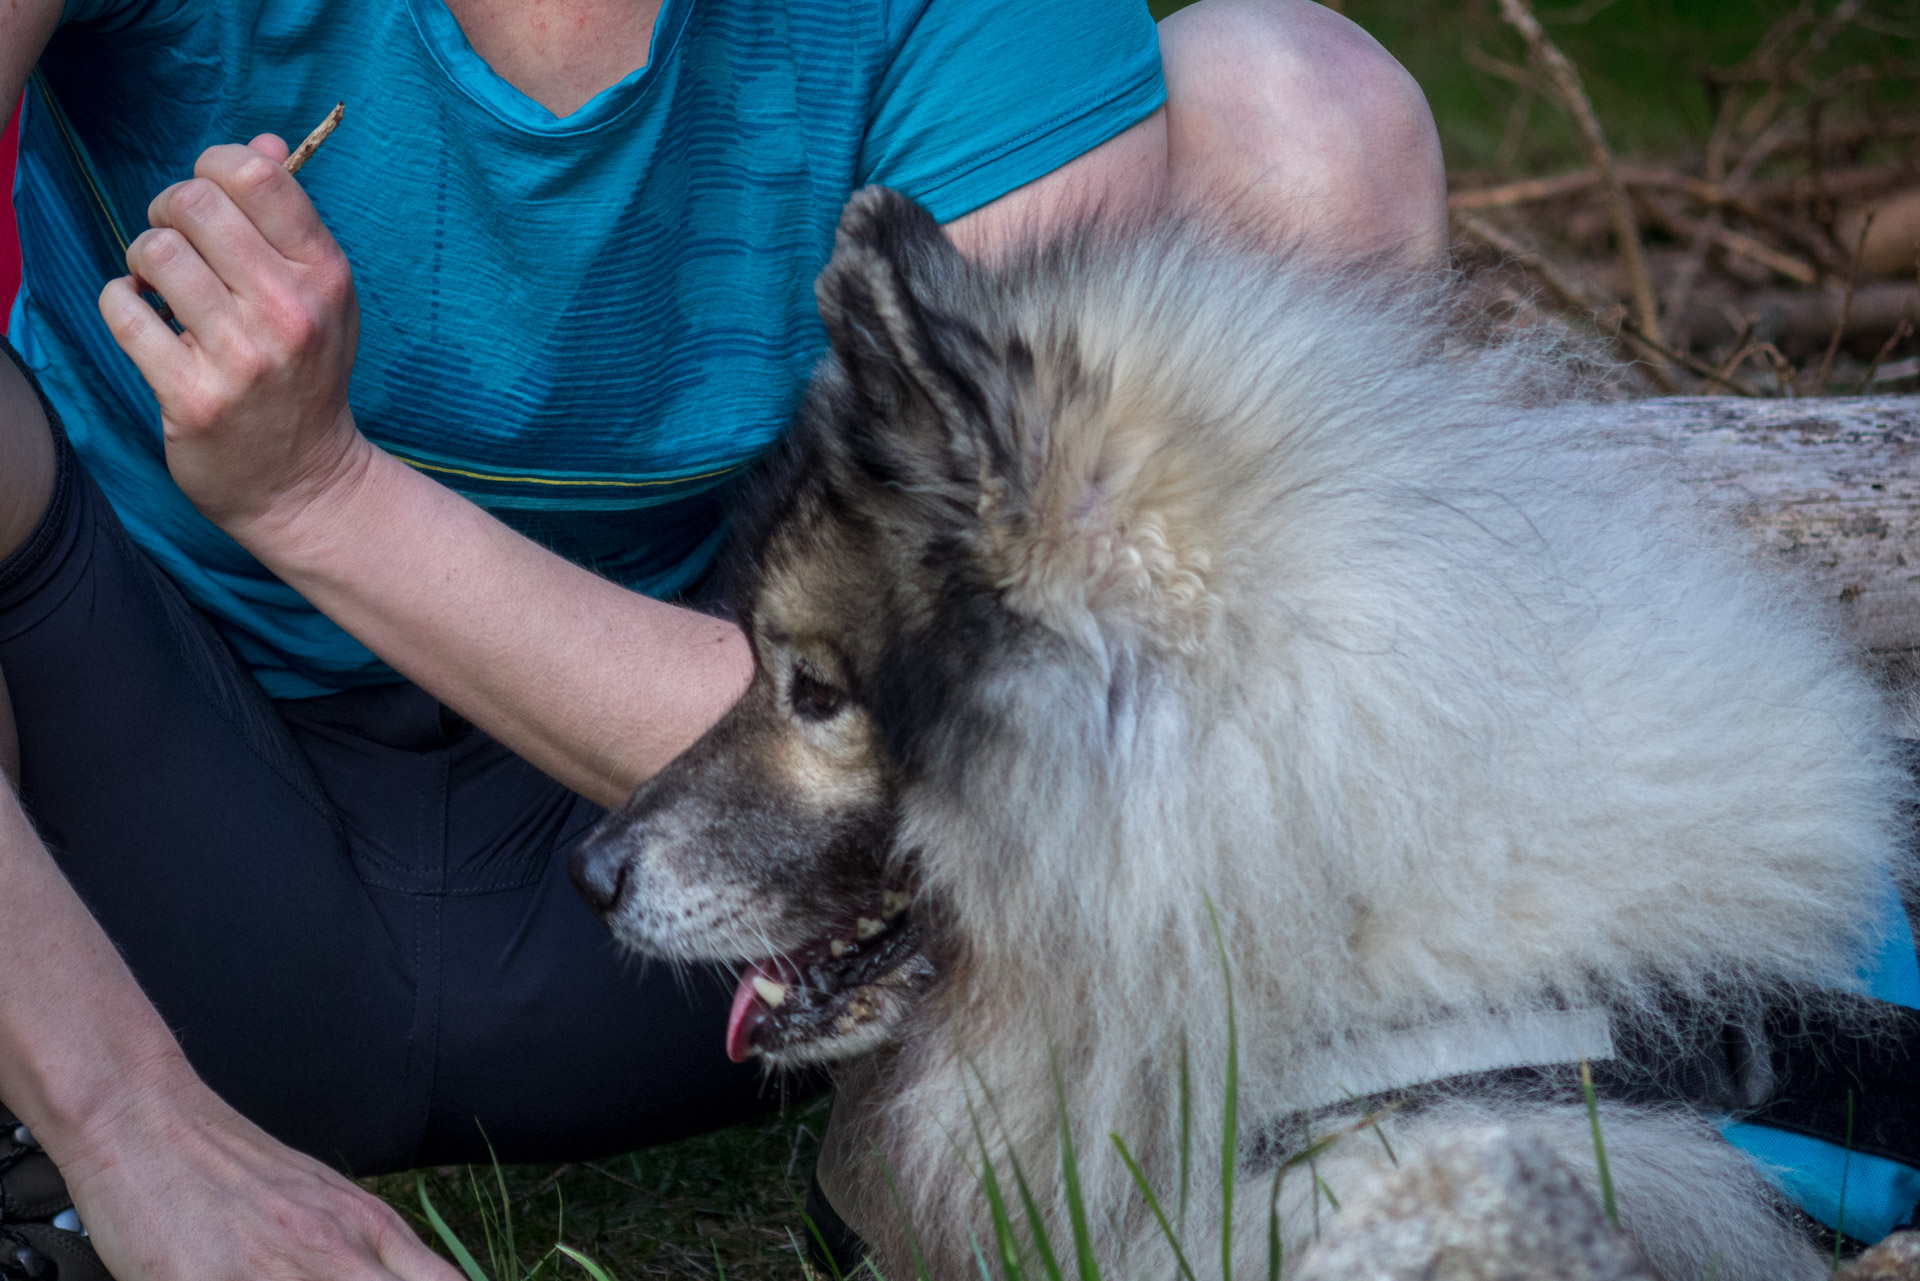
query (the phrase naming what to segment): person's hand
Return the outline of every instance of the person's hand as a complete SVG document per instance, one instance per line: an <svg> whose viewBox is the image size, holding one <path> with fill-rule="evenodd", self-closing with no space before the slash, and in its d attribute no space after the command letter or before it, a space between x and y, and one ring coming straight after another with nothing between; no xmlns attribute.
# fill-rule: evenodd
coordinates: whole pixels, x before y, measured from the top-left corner
<svg viewBox="0 0 1920 1281"><path fill-rule="evenodd" d="M355 428L346 394L357 341L358 311L348 262L297 181L282 168L287 145L275 135L262 135L247 145L214 146L199 156L194 178L162 190L148 209L152 228L134 241L126 256L131 275L109 282L98 301L107 326L152 386L162 411L167 463L176 482L202 512L245 542L263 527L293 521L314 498L355 478L374 451ZM139 295L143 288L162 294L183 329L177 334Z"/></svg>
<svg viewBox="0 0 1920 1281"><path fill-rule="evenodd" d="M76 1207L97 1252L118 1281L463 1281L459 1274L424 1245L391 1208L330 1169L282 1145L235 1112L195 1078L190 1083L97 1123L90 1141L61 1167Z"/></svg>

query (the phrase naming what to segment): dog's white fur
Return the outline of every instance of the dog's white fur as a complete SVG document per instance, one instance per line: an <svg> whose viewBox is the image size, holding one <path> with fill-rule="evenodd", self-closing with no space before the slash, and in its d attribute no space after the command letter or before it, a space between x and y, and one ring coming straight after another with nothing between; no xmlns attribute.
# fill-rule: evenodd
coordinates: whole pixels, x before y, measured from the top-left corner
<svg viewBox="0 0 1920 1281"><path fill-rule="evenodd" d="M975 544L1012 609L1058 635L1053 660L1007 665L984 653L995 737L904 794L901 848L920 850L924 891L961 939L961 960L891 1058L858 1071L839 1126L843 1152L884 1154L937 1276L971 1270L971 1230L992 1249L976 1189L975 1118L998 1151L1010 1141L1044 1204L1060 1207L1055 1072L1073 1122L1095 1240L1122 1275L1165 1276L1165 1246L1106 1139L1117 1131L1171 1199L1181 1047L1190 1062L1196 1147L1190 1255L1216 1264L1227 995L1208 904L1230 957L1244 1129L1308 1103L1302 1079L1324 1074L1329 1038L1470 1012L1602 999L1658 1036L1663 993L1730 1008L1787 984L1845 984L1884 890L1904 782L1888 751L1882 702L1825 619L1652 461L1598 446L1579 413L1540 407L1564 367L1537 348L1454 343L1434 298L1239 255L1172 232L1037 256L970 288L985 334L1019 333L1038 355L1038 391L1019 406L1036 479L1023 490L983 471ZM1813 1278L1820 1260L1775 1214L1765 1182L1700 1119L1607 1107L1606 1134L1624 1221L1664 1278ZM1594 1164L1583 1113L1516 1100L1457 1101L1386 1123L1401 1160L1450 1126L1495 1120L1541 1133L1579 1170ZM1242 1181L1236 1272L1266 1267L1265 1179ZM851 1216L897 1269L908 1256L880 1175ZM1388 1159L1372 1135L1357 1135L1317 1161L1333 1192ZM1282 1196L1296 1249L1316 1213L1304 1174ZM1048 353L1071 350L1103 395L1050 380Z"/></svg>

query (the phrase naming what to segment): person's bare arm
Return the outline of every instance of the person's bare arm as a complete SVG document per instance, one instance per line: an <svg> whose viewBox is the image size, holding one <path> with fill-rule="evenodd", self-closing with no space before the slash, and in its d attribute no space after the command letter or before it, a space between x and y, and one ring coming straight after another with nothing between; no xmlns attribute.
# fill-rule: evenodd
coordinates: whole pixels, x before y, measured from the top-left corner
<svg viewBox="0 0 1920 1281"><path fill-rule="evenodd" d="M632 593L563 560L372 445L359 433L345 398L358 324L348 264L296 181L278 168L285 143L266 135L248 146L211 148L196 167L196 179L164 191L149 209L152 224L128 253L131 272L166 297L187 332L176 336L140 298L134 276L110 283L100 299L108 326L154 387L162 408L169 466L184 493L272 570L391 665L566 785L599 802L614 805L698 737L740 693L750 675L752 656L732 625ZM1158 116L1008 199L993 230L976 214L955 229L963 248L984 254L1005 227L1029 231L1103 202L1153 199L1165 162Z"/></svg>
<svg viewBox="0 0 1920 1281"><path fill-rule="evenodd" d="M101 294L101 314L158 394L171 473L190 499L280 576L394 667L567 786L613 805L700 735L744 689L752 664L743 636L730 624L630 592L560 558L369 443L356 426L345 395L357 338L357 311L348 264L296 180L280 167L286 144L267 135L249 145L210 148L196 167L197 178L161 192L128 256L130 270L165 296L185 330L177 336L140 297L132 277L111 282Z"/></svg>

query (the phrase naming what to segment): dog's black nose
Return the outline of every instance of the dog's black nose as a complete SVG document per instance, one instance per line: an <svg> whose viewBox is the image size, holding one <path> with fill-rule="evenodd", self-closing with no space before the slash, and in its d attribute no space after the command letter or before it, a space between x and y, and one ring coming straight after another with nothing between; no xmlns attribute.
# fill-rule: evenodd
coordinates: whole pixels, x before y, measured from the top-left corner
<svg viewBox="0 0 1920 1281"><path fill-rule="evenodd" d="M616 909L625 889L628 872L626 852L619 841L607 839L600 831L592 833L576 847L569 860L569 875L578 893L598 913L605 915Z"/></svg>

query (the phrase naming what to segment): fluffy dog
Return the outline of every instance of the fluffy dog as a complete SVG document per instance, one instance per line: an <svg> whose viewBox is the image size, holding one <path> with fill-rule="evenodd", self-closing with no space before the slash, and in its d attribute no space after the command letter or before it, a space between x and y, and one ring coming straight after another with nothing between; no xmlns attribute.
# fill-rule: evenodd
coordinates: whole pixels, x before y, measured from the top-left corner
<svg viewBox="0 0 1920 1281"><path fill-rule="evenodd" d="M743 701L606 824L578 857L576 879L626 945L673 961L745 961L727 1033L729 1052L784 1065L843 1061L841 1148L866 1169L846 1214L892 1277L914 1272L901 1210L936 1278L972 1274L972 1234L992 1242L979 1182L981 1151L1015 1157L1064 1241L1057 1090L1075 1130L1092 1238L1108 1275L1165 1277L1166 1244L1105 1136L1118 1132L1167 1202L1178 1177L1182 1064L1195 1118L1190 1242L1218 1241L1229 977L1237 1020L1241 1270L1265 1268L1267 1177L1316 1135L1352 1119L1351 1096L1410 1099L1383 1126L1399 1156L1489 1118L1541 1135L1590 1179L1592 1144L1564 1066L1585 1056L1647 1079L1782 993L1844 982L1885 889L1905 787L1875 694L1826 625L1652 466L1592 442L1578 415L1541 406L1566 369L1539 349L1459 340L1432 294L1238 251L1191 227L1088 233L989 269L968 264L912 201L872 188L850 203L816 294L831 343L797 423L739 518L741 616L759 665ZM1722 1142L1704 1114L1754 1102L1766 1083L1721 1057L1707 1087L1605 1107L1621 1219L1668 1281L1812 1278L1823 1271L1743 1155ZM1316 1157L1317 1180L1336 1194L1389 1160L1383 1145L1361 1135ZM1282 1213L1295 1243L1323 1207L1305 1175L1283 1184Z"/></svg>

